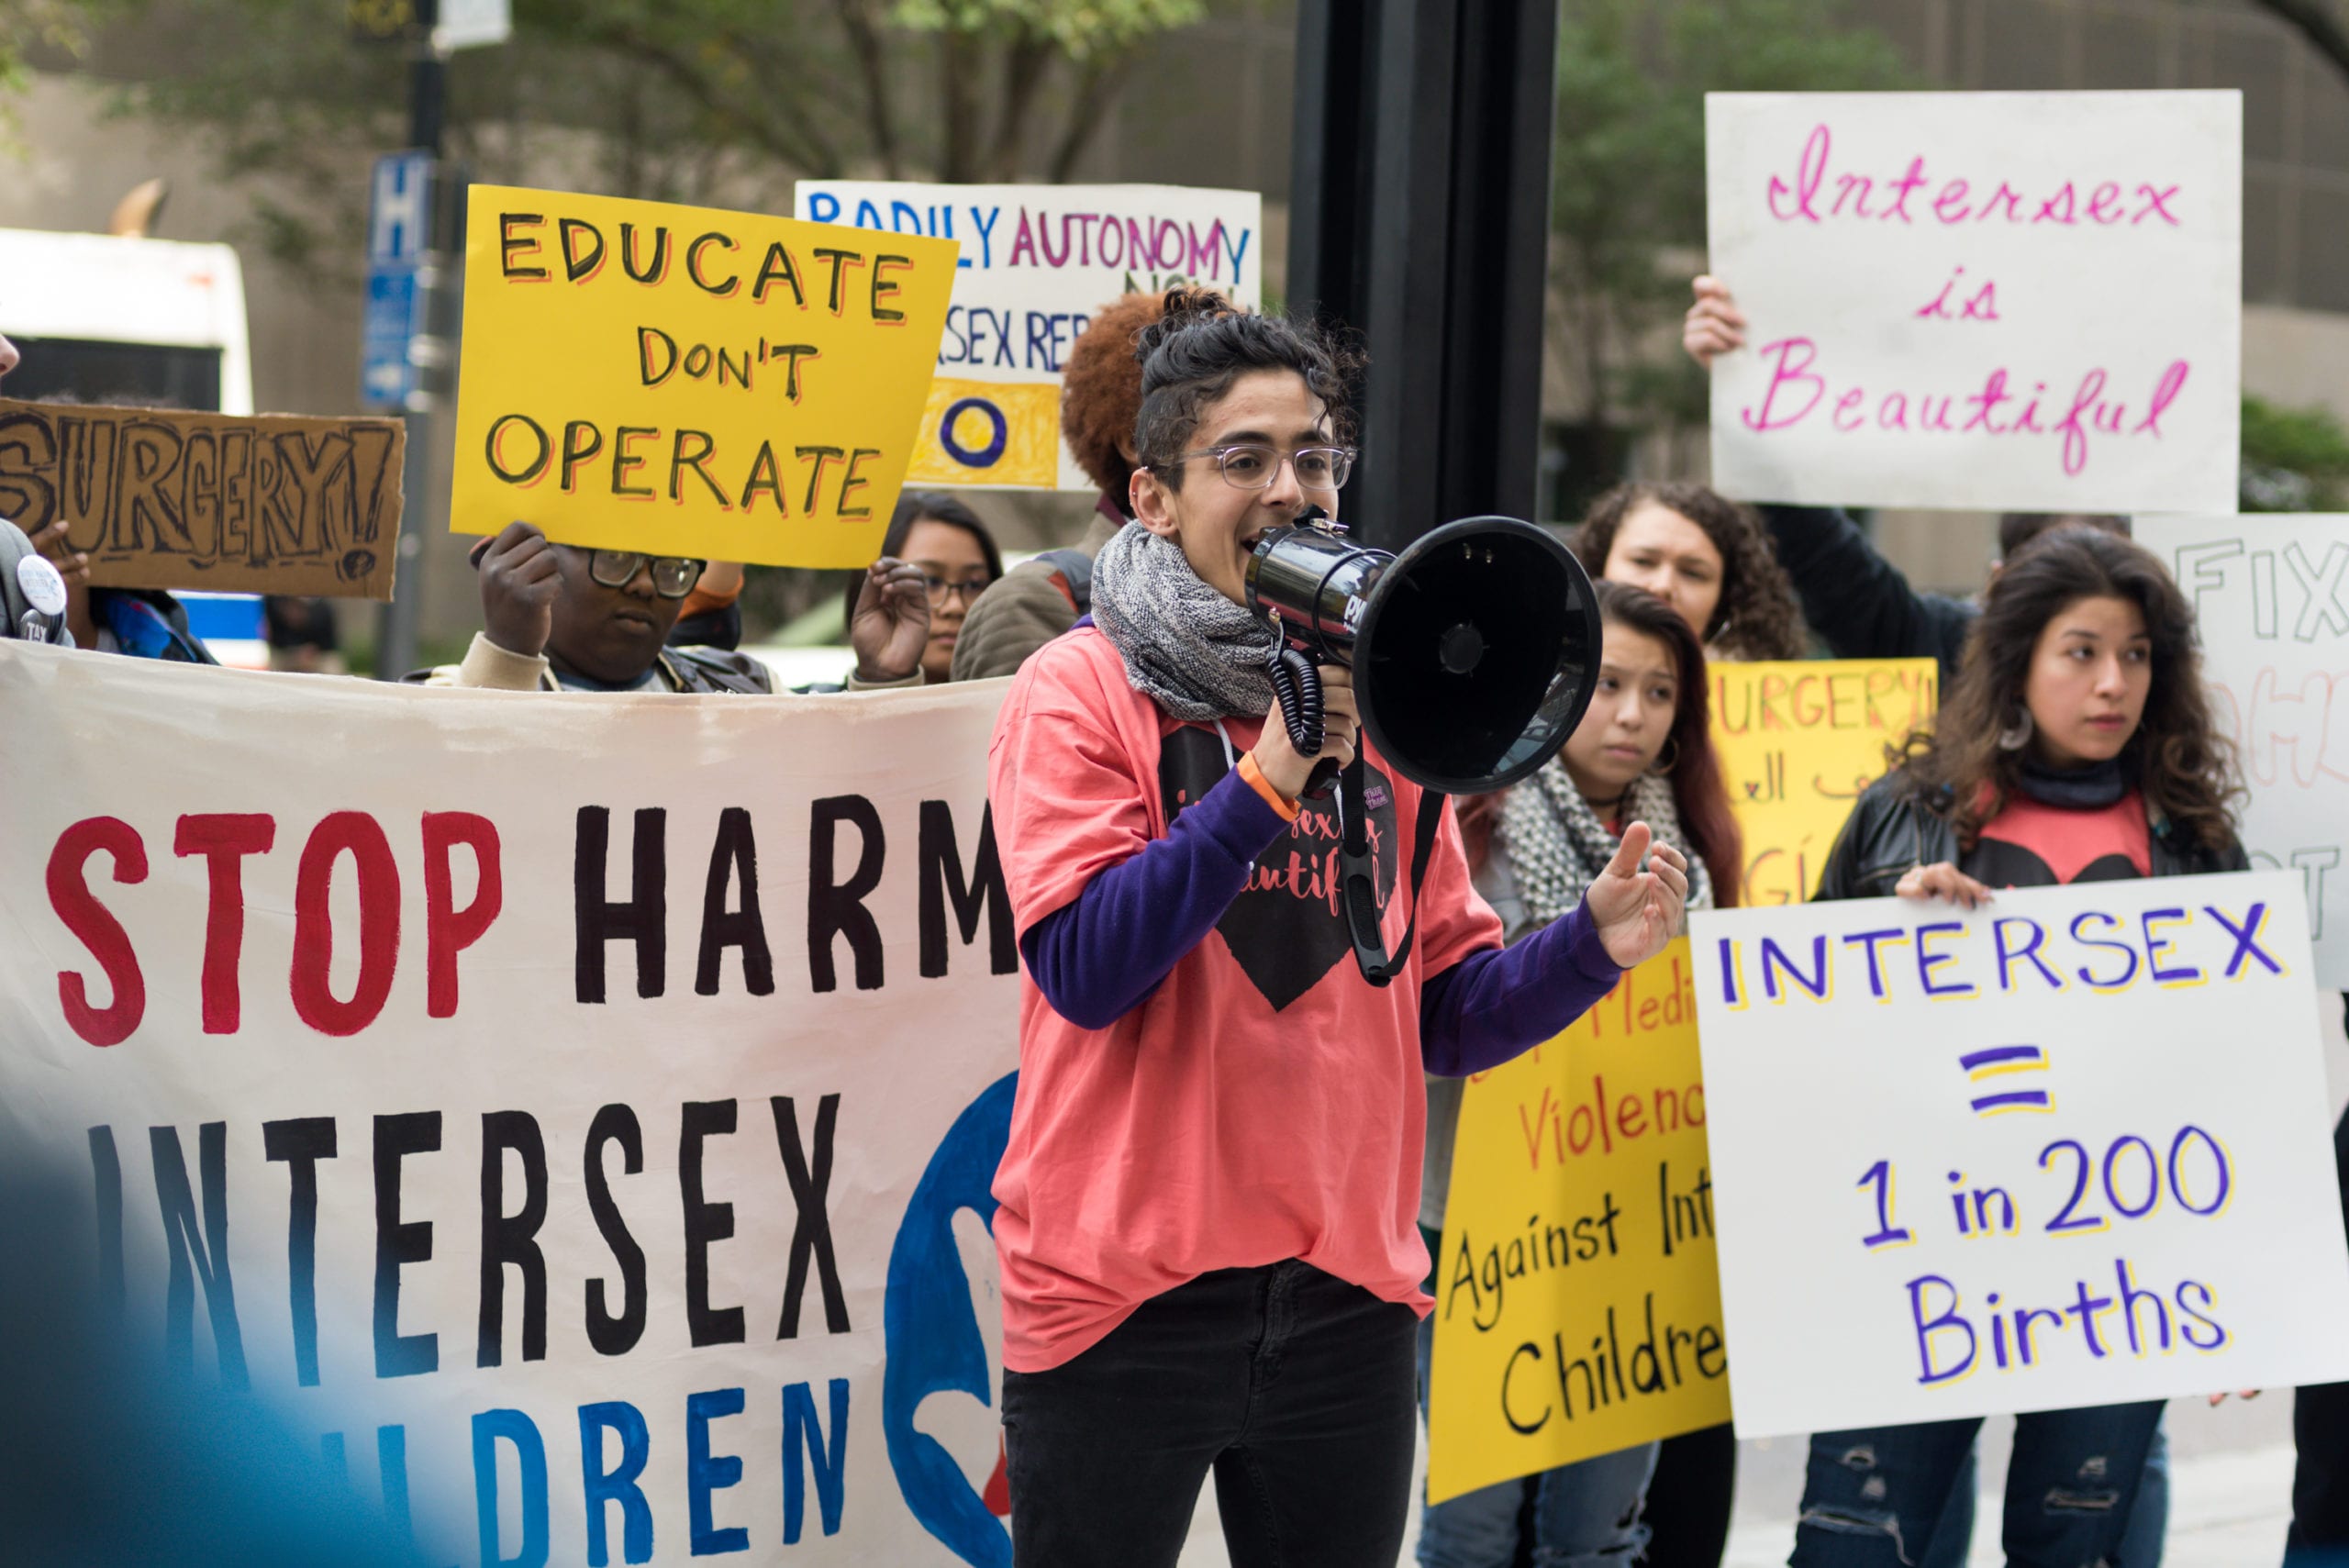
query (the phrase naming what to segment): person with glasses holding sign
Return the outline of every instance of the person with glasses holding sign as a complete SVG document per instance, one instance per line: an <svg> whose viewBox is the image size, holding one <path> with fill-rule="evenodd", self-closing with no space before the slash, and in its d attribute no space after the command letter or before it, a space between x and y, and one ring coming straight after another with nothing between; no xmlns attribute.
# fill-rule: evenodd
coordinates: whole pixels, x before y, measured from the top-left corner
<svg viewBox="0 0 2349 1568"><path fill-rule="evenodd" d="M1138 341L1142 392L1128 498L1136 521L1111 535L1094 565L1090 615L1030 657L1014 678L992 739L989 799L1022 961L1020 1077L990 1224L1001 1265L1006 1452L1016 1568L1112 1568L1174 1562L1210 1474L1234 1568L1349 1568L1396 1562L1408 1518L1416 1424L1414 1348L1430 1259L1416 1225L1426 1105L1421 1074L1481 1072L1554 1036L1673 935L1688 892L1687 860L1636 822L1565 914L1512 948L1472 886L1457 825L1442 806L1425 839L1414 832L1423 792L1365 746L1365 805L1389 931L1411 920L1415 936L1384 987L1364 977L1330 873L1341 833L1337 800L1304 798L1316 763L1354 758L1359 714L1348 670L1324 667L1326 743L1310 756L1293 747L1267 669L1277 634L1246 606L1245 573L1254 546L1314 506L1334 516L1350 468L1347 350L1313 327L1241 312L1209 290L1177 290Z"/></svg>
<svg viewBox="0 0 2349 1568"><path fill-rule="evenodd" d="M411 673L406 679L420 684L516 690L773 694L773 674L757 660L737 651L706 647L666 648L665 640L706 565L701 560L555 544L529 523L516 521L473 550L480 579L484 623L461 664ZM920 655L929 637L928 606L920 570L885 556L867 570L852 633L859 662L851 689L918 684Z"/></svg>
<svg viewBox="0 0 2349 1568"><path fill-rule="evenodd" d="M901 495L879 550L883 558L905 562L921 573L928 605L928 638L918 661L922 678L928 684L949 682L956 647L971 606L986 588L1005 574L996 543L976 515L961 501L944 493L909 491ZM851 583L846 592L852 626L864 588L861 579Z"/></svg>

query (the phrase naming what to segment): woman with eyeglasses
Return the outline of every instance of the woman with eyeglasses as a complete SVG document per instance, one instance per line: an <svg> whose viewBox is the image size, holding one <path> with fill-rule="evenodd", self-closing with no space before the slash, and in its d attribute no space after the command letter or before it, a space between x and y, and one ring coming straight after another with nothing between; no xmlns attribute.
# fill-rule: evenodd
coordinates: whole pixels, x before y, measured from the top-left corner
<svg viewBox="0 0 2349 1568"><path fill-rule="evenodd" d="M1414 1346L1429 1260L1416 1225L1427 1071L1465 1075L1551 1038L1662 945L1680 922L1687 863L1639 824L1558 919L1504 951L1499 921L1472 889L1457 826L1440 799L1420 839L1421 790L1364 748L1386 941L1416 932L1389 985L1364 979L1328 875L1340 831L1335 800L1303 798L1315 764L1356 755L1358 711L1346 669L1324 668L1327 737L1312 755L1293 747L1266 669L1276 635L1245 606L1244 573L1254 545L1314 505L1335 516L1349 468L1346 352L1314 327L1241 312L1209 291L1176 290L1137 344L1143 369L1129 525L1110 536L1094 566L1090 615L1027 660L1008 694L991 746L990 802L1023 963L1020 1076L990 1224L1001 1264L1006 1455L1017 1568L1115 1568L1174 1562L1210 1474L1234 1568L1352 1568L1397 1561L1408 1515L1415 1437Z"/></svg>
<svg viewBox="0 0 2349 1568"><path fill-rule="evenodd" d="M517 521L473 550L480 580L484 621L461 664L411 673L406 679L422 684L518 690L772 694L773 674L754 658L728 649L663 646L706 563L699 560L556 544L531 524ZM919 684L918 661L930 624L921 571L884 556L861 579L859 614L852 634L859 653L852 688Z"/></svg>
<svg viewBox="0 0 2349 1568"><path fill-rule="evenodd" d="M999 550L982 520L961 500L944 493L907 491L901 495L881 545L881 558L903 562L921 573L928 608L927 636L918 655L919 671L926 684L947 683L964 619L977 596L1004 574ZM865 582L862 577L848 584L848 610L852 632Z"/></svg>

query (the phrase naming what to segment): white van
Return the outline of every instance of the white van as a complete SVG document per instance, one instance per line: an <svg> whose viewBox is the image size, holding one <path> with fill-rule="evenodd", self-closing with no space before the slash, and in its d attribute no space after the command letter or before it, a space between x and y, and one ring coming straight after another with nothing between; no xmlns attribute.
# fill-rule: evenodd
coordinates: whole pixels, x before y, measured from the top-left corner
<svg viewBox="0 0 2349 1568"><path fill-rule="evenodd" d="M0 334L15 342L24 356L0 394L21 399L55 397L90 403L155 402L170 406L250 416L254 410L245 295L239 257L230 246L82 233L0 228ZM260 668L267 663L259 597L181 591L174 595L187 610L191 628L226 664Z"/></svg>

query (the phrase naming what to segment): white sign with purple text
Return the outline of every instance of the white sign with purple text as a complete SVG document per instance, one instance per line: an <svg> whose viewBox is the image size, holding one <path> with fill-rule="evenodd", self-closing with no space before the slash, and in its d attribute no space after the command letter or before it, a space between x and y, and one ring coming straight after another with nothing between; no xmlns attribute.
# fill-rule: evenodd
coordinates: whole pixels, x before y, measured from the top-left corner
<svg viewBox="0 0 2349 1568"><path fill-rule="evenodd" d="M1710 387L1713 483L1740 499L1825 505L2061 511L2229 510L2235 506L2239 423L2242 172L2241 94L2232 91L2087 93L1708 95L1709 267L1730 288L1747 320L1746 348L1716 360Z"/></svg>
<svg viewBox="0 0 2349 1568"><path fill-rule="evenodd" d="M1880 899L1695 913L1691 923L1725 1322L1738 1434L1756 1438L2349 1379L2349 1246L2343 1240L2306 921L2297 876L2256 872L2007 891L1971 914L1939 902Z"/></svg>
<svg viewBox="0 0 2349 1568"><path fill-rule="evenodd" d="M930 400L918 437L907 483L963 488L1095 489L1061 437L1061 379L1070 350L1098 307L1123 295L1195 283L1218 288L1246 307L1260 306L1264 259L1261 196L1253 192L1153 185L1040 186L829 180L798 183L794 215L804 219L956 240L962 251Z"/></svg>
<svg viewBox="0 0 2349 1568"><path fill-rule="evenodd" d="M2315 978L2325 986L2349 989L2349 516L2309 514L2139 518L2134 537L2165 563L2194 608L2214 723L2234 743L2248 795L2240 815L2243 841L2254 865L2287 869L2302 879L2315 948ZM2342 734L2331 729L2334 702L2343 702Z"/></svg>

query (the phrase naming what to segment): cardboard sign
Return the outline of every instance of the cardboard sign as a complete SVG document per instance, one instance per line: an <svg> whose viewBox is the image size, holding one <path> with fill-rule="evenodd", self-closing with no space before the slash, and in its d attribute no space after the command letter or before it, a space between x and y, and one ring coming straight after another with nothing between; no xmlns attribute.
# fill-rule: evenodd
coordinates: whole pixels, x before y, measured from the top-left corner
<svg viewBox="0 0 2349 1568"><path fill-rule="evenodd" d="M0 729L44 740L0 751L0 1140L62 1173L96 1205L86 1258L120 1261L125 1338L261 1397L306 1434L339 1434L359 1495L411 1514L421 1562L473 1567L521 1560L679 1563L727 1551L813 1564L1002 1564L999 1320L989 1183L1008 1137L1017 1056L1018 979L1009 906L985 817L985 756L1001 683L839 697L551 696L391 687L89 657L0 641Z"/></svg>
<svg viewBox="0 0 2349 1568"><path fill-rule="evenodd" d="M1262 303L1262 201L1257 193L1148 185L1067 186L979 186L858 181L803 181L796 186L796 214L812 221L958 240L963 250L909 483L966 488L1094 490L1062 441L1061 378L1066 353L1097 307L1123 295L1196 282L1218 287L1252 308Z"/></svg>
<svg viewBox="0 0 2349 1568"><path fill-rule="evenodd" d="M1861 792L1887 771L1885 749L1916 729L1928 728L1937 708L1937 665L1930 659L1709 663L1712 738L1744 841L1743 903L1752 906L1785 905L1808 900L1846 816Z"/></svg>
<svg viewBox="0 0 2349 1568"><path fill-rule="evenodd" d="M1771 1436L2336 1381L2349 1376L2349 1278L2299 878L2260 872L2004 892L1978 911L1895 898L1694 914L1690 922L1718 1214L1720 1264L1740 1436Z"/></svg>
<svg viewBox="0 0 2349 1568"><path fill-rule="evenodd" d="M1683 940L1638 969L1558 1039L1468 1083L1463 1096L1442 1254L1436 1261L1434 1366L1430 1384L1430 1500L1728 1420L1730 1396L1719 1299L1712 1203L1689 948Z"/></svg>
<svg viewBox="0 0 2349 1568"><path fill-rule="evenodd" d="M392 595L401 511L405 430L399 419L255 417L0 400L0 514L31 535L64 516L74 549L87 553L94 586L385 598Z"/></svg>
<svg viewBox="0 0 2349 1568"><path fill-rule="evenodd" d="M2302 878L2315 953L2315 977L2326 986L2349 989L2349 517L2333 515L2139 518L2135 539L2164 560L2195 608L2215 724L2235 742L2249 797L2241 814L2242 839L2254 864L2290 870ZM2330 722L2337 706L2344 723L2336 736Z"/></svg>
<svg viewBox="0 0 2349 1568"><path fill-rule="evenodd" d="M475 184L469 195L465 309L451 528L487 535L519 518L563 542L672 555L806 567L863 567L874 557L906 473L952 282L954 246L918 236L858 237L784 218L572 194Z"/></svg>
<svg viewBox="0 0 2349 1568"><path fill-rule="evenodd" d="M1841 505L2064 511L2228 510L2237 485L2242 177L2241 94L2231 91L2083 93L1709 95L1707 115L1710 270L1732 290L1748 321L1746 348L1715 361L1711 393L1712 479L1725 494L1755 500Z"/></svg>

